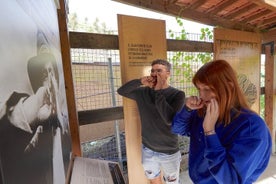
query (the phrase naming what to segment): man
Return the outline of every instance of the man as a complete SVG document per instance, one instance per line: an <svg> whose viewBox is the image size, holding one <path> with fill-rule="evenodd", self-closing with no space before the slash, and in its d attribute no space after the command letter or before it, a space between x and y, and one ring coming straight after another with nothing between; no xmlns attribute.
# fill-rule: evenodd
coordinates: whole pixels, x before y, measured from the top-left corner
<svg viewBox="0 0 276 184"><path fill-rule="evenodd" d="M178 144L178 136L171 133L171 122L175 113L181 109L183 105L185 97L185 93L184 92L170 86L168 82L171 66L169 62L161 59L153 60L150 76L145 76L140 79L135 79L128 82L119 88L117 92L123 96L135 100L139 109L142 131L142 162L145 173L151 184L162 184L161 175L161 167L165 182L170 184L179 183L179 172L181 157Z"/></svg>

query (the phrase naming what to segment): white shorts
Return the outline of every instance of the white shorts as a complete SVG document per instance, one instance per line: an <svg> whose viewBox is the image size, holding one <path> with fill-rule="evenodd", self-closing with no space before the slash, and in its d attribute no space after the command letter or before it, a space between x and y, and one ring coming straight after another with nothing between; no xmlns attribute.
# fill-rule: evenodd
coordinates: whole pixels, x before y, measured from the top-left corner
<svg viewBox="0 0 276 184"><path fill-rule="evenodd" d="M180 151L177 152L173 154L167 154L153 151L143 145L142 146L142 164L144 168L145 174L148 179L153 179L159 176L161 172L161 167L162 169L164 181L168 184L178 184L179 182L179 175L180 169L181 155Z"/></svg>

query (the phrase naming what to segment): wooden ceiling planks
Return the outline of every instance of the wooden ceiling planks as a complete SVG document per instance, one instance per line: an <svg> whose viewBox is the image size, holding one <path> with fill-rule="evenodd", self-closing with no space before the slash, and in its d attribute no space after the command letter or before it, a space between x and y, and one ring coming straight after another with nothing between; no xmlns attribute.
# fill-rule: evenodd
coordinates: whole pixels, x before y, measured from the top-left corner
<svg viewBox="0 0 276 184"><path fill-rule="evenodd" d="M271 30L276 29L276 0L113 0L115 1L138 7L157 12L189 20L216 27L217 26L232 29L256 32L265 32Z"/></svg>

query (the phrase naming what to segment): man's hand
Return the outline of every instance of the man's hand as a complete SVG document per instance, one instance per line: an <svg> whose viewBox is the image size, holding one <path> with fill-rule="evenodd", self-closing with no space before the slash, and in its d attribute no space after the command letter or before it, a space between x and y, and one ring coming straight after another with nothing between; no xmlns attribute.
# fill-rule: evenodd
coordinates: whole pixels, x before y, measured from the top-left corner
<svg viewBox="0 0 276 184"><path fill-rule="evenodd" d="M164 78L162 78L160 74L157 74L156 79L157 81L155 87L154 85L154 90L158 90L167 88L168 86L167 82L167 78L162 77Z"/></svg>
<svg viewBox="0 0 276 184"><path fill-rule="evenodd" d="M147 86L151 88L154 88L156 84L156 78L151 76L145 76L141 78L141 83L145 86Z"/></svg>

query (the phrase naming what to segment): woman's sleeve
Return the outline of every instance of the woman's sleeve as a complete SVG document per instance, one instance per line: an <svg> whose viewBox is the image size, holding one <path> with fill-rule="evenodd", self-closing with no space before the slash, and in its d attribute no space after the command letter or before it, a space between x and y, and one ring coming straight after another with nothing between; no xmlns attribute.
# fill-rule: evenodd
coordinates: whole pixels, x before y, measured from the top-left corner
<svg viewBox="0 0 276 184"><path fill-rule="evenodd" d="M172 126L171 131L176 134L183 135L181 136L187 135L185 136L190 136L190 129L191 119L192 113L197 113L194 111L188 111L185 106L180 110L182 111L177 112L173 119L172 124Z"/></svg>
<svg viewBox="0 0 276 184"><path fill-rule="evenodd" d="M205 157L208 161L210 171L218 183L251 183L257 179L267 166L270 157L271 149L271 138L268 129L263 121L259 118L251 118L250 122L248 127L240 127L239 134L233 142L233 144L226 145L222 146L220 140L216 134L208 136L205 136L206 149L205 150ZM227 140L230 142L233 140Z"/></svg>

